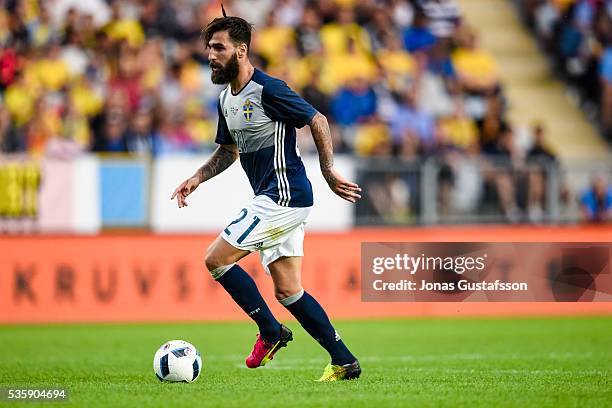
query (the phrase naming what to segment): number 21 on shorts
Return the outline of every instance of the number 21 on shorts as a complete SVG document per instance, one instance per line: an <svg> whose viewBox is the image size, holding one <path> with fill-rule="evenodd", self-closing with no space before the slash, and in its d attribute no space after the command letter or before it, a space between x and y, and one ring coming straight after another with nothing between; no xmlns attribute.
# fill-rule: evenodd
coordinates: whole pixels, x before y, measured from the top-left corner
<svg viewBox="0 0 612 408"><path fill-rule="evenodd" d="M244 240L253 230L258 224L262 220L258 217L253 215L253 221L242 233L236 241L240 245ZM247 209L243 208L240 213L239 217L231 222L224 230L224 233L229 236L233 233L230 229L231 226L239 223L247 217L248 213Z"/></svg>

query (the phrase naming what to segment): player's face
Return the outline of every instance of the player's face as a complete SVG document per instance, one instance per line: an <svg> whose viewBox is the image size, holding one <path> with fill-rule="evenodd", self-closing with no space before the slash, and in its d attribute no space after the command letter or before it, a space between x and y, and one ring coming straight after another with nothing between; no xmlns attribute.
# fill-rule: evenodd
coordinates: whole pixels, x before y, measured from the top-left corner
<svg viewBox="0 0 612 408"><path fill-rule="evenodd" d="M209 54L209 65L212 70L211 79L214 84L226 84L230 82L238 76L239 66L237 54L237 49L230 39L227 31L215 32L208 44Z"/></svg>

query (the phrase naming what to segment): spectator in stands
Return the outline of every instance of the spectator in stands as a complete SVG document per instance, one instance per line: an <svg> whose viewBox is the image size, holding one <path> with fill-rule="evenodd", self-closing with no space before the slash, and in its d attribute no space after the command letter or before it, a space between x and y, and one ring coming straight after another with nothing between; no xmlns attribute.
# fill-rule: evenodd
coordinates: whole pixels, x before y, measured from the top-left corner
<svg viewBox="0 0 612 408"><path fill-rule="evenodd" d="M429 27L431 31L436 37L443 38L449 38L453 35L455 28L459 23L461 14L458 6L456 0L419 0L418 2L429 20Z"/></svg>
<svg viewBox="0 0 612 408"><path fill-rule="evenodd" d="M352 7L340 7L337 13L337 21L322 25L320 32L321 38L325 53L329 56L344 54L350 52L348 48L351 42L358 53L370 53L372 49L370 37L366 29L360 26L355 20L355 14Z"/></svg>
<svg viewBox="0 0 612 408"><path fill-rule="evenodd" d="M428 69L429 64L428 57L425 53L418 53L414 56L416 61L413 86L415 90L415 95L417 103L418 109L435 117L445 117L452 114L453 110L453 101L451 93L449 91L449 87L453 87L453 78L446 79Z"/></svg>
<svg viewBox="0 0 612 408"><path fill-rule="evenodd" d="M486 98L484 115L476 120L480 133L479 137L481 150L486 154L488 150L495 149L495 145L500 135L507 130L509 126L504 117L504 109L503 102L500 96L496 95L491 95ZM478 116L478 112L477 114L473 116ZM477 108L477 113L479 109Z"/></svg>
<svg viewBox="0 0 612 408"><path fill-rule="evenodd" d="M93 138L91 146L91 150L95 152L127 152L127 125L129 122L129 103L127 94L121 89L112 90L106 102L105 108L97 115L91 119L90 124L93 134Z"/></svg>
<svg viewBox="0 0 612 408"><path fill-rule="evenodd" d="M44 153L48 143L55 138L59 137L62 129L61 110L60 111L61 102L56 99L53 93L50 92L41 94L37 99L34 106L34 115L31 121L27 124L26 137L27 149L29 153L38 154Z"/></svg>
<svg viewBox="0 0 612 408"><path fill-rule="evenodd" d="M11 116L11 121L17 129L23 129L32 118L34 114L34 106L37 94L31 83L26 80L26 74L22 71L16 71L13 80L4 93L3 98L3 102Z"/></svg>
<svg viewBox="0 0 612 408"><path fill-rule="evenodd" d="M10 113L4 106L0 104L0 153L13 153L25 150L24 139L22 135L15 127L11 119Z"/></svg>
<svg viewBox="0 0 612 408"><path fill-rule="evenodd" d="M429 20L426 14L419 9L417 9L414 19L413 24L405 29L402 35L404 47L408 52L413 53L420 51L424 51L436 43L437 39L435 35L429 30Z"/></svg>
<svg viewBox="0 0 612 408"><path fill-rule="evenodd" d="M458 78L456 69L452 60L450 51L451 45L450 41L446 40L439 40L427 51L428 61L427 70L441 78L444 82L447 92L454 95L460 91Z"/></svg>
<svg viewBox="0 0 612 408"><path fill-rule="evenodd" d="M319 76L316 72L310 75L309 80L305 87L302 90L302 95L306 101L312 105L316 110L327 117L331 116L330 115L330 107L331 101L329 96L321 91L320 86L319 80Z"/></svg>
<svg viewBox="0 0 612 408"><path fill-rule="evenodd" d="M591 186L583 194L580 199L581 208L584 220L591 222L612 222L612 185L608 184L604 176L602 175L598 175L593 178Z"/></svg>
<svg viewBox="0 0 612 408"><path fill-rule="evenodd" d="M381 158L391 158L393 150L392 139L387 125L381 121L379 117L376 114L368 123L358 126L355 132L355 152L360 155Z"/></svg>
<svg viewBox="0 0 612 408"><path fill-rule="evenodd" d="M0 65L2 68L0 71L0 92L3 92L15 81L16 77L19 73L19 66L22 61L15 48L7 45L0 48ZM2 16L0 8L0 18L7 18Z"/></svg>
<svg viewBox="0 0 612 408"><path fill-rule="evenodd" d="M376 53L377 60L385 73L385 79L388 83L390 88L395 91L400 91L406 88L410 79L415 76L416 68L416 62L412 55L403 49L400 39L393 32L387 32L381 36L382 43Z"/></svg>
<svg viewBox="0 0 612 408"><path fill-rule="evenodd" d="M121 42L117 63L116 70L111 77L108 87L113 90L120 90L127 96L128 108L131 113L135 112L139 105L142 91L141 84L141 68L138 63L138 53L137 48L130 47L127 42Z"/></svg>
<svg viewBox="0 0 612 408"><path fill-rule="evenodd" d="M131 121L131 125L126 134L126 148L128 152L149 156L156 156L171 150L166 141L157 130L157 119L154 114L155 111L153 107L145 104L140 107Z"/></svg>
<svg viewBox="0 0 612 408"><path fill-rule="evenodd" d="M313 68L307 57L303 57L300 55L294 42L288 42L285 46L285 48L282 61L277 64L268 66L268 72L272 73L283 80L291 86L295 88L300 89L304 87L312 73Z"/></svg>
<svg viewBox="0 0 612 408"><path fill-rule="evenodd" d="M370 16L370 21L365 27L370 37L372 52L376 53L382 48L386 48L386 43L389 37L396 39L399 43L399 48L402 48L402 44L398 32L395 30L390 17L385 9L381 7L373 8L372 15Z"/></svg>
<svg viewBox="0 0 612 408"><path fill-rule="evenodd" d="M460 148L453 143L444 127L438 121L434 127L434 143L426 153L432 156L436 157L439 170L437 177L438 183L437 202L439 214L446 215L451 212L452 204L452 199L453 189L455 185L455 166L457 158L460 154Z"/></svg>
<svg viewBox="0 0 612 408"><path fill-rule="evenodd" d="M368 121L376 112L376 96L372 88L366 79L362 77L358 77L350 80L347 86L340 89L331 102L331 110L333 119L340 125L345 126L350 126Z"/></svg>
<svg viewBox="0 0 612 408"><path fill-rule="evenodd" d="M187 124L186 116L183 106L174 110L163 110L161 116L161 122L159 127L159 131L164 139L170 145L170 151L177 152L193 152L197 151L198 147L197 143L194 139L193 134L190 133Z"/></svg>
<svg viewBox="0 0 612 408"><path fill-rule="evenodd" d="M278 66L282 64L284 57L284 53L288 44L294 42L293 28L286 26L280 26L276 24L276 11L274 8L267 17L265 26L260 29L254 39L253 46L253 50L264 58L268 66Z"/></svg>
<svg viewBox="0 0 612 408"><path fill-rule="evenodd" d="M61 58L61 45L56 41L49 42L49 44L44 55L36 64L31 67L33 71L32 75L36 77L36 81L46 90L54 92L57 92L67 85L70 78L70 73L69 68L65 61Z"/></svg>
<svg viewBox="0 0 612 408"><path fill-rule="evenodd" d="M412 88L404 92L398 111L392 119L390 124L393 141L396 146L406 145L411 153L415 145L426 149L430 147L434 144L434 121L433 117L426 113L419 110L416 105L415 90Z"/></svg>
<svg viewBox="0 0 612 408"><path fill-rule="evenodd" d="M302 56L317 54L322 50L321 38L320 37L321 19L314 8L310 7L306 7L303 12L301 22L296 28L296 41L298 50Z"/></svg>
<svg viewBox="0 0 612 408"><path fill-rule="evenodd" d="M559 4L553 0L539 1L531 1L533 3L530 7L528 4L529 10L525 10L525 17L532 22L537 32L541 35L545 49L551 51L554 47L555 26L560 17L562 11Z"/></svg>
<svg viewBox="0 0 612 408"><path fill-rule="evenodd" d="M376 76L379 74L376 63L369 52L365 52L358 47L354 40L350 37L346 37L346 52L339 54L324 54L321 72L321 90L330 94L334 93L343 85L358 78L364 79L371 83L381 80Z"/></svg>
<svg viewBox="0 0 612 408"><path fill-rule="evenodd" d="M552 171L557 171L557 159L554 153L547 145L545 139L544 127L540 124L536 124L533 128L533 144L526 154L527 174L527 216L529 221L535 223L543 221L546 207L546 192L547 172ZM561 175L557 174L558 178Z"/></svg>
<svg viewBox="0 0 612 408"><path fill-rule="evenodd" d="M147 37L161 36L164 37L176 37L180 35L181 30L176 19L176 11L171 2L147 1L143 1L139 21L142 28Z"/></svg>
<svg viewBox="0 0 612 408"><path fill-rule="evenodd" d="M493 57L487 52L478 46L476 34L471 30L467 30L460 43L458 49L453 52L452 59L453 64L457 72L461 86L466 92L478 95L488 95L500 92L500 84L499 71L496 63Z"/></svg>
<svg viewBox="0 0 612 408"><path fill-rule="evenodd" d="M507 127L497 139L495 143L488 145L485 151L490 162L485 179L494 186L499 204L507 221L514 223L520 221L520 212L516 198L516 193L514 177L514 166L518 158L518 154L514 138L513 128Z"/></svg>
<svg viewBox="0 0 612 408"><path fill-rule="evenodd" d="M217 122L210 119L208 114L199 100L192 98L185 105L185 125L188 135L195 145L195 150L204 149L212 149L216 148L216 144L214 142L216 136Z"/></svg>
<svg viewBox="0 0 612 408"><path fill-rule="evenodd" d="M128 152L127 141L127 128L125 120L115 116L108 116L100 133L96 134L92 151L97 152L106 152L121 153Z"/></svg>
<svg viewBox="0 0 612 408"><path fill-rule="evenodd" d="M556 162L557 158L551 149L546 144L544 128L542 124L538 123L533 126L532 132L533 136L533 144L527 152L526 158L528 163L538 162L541 163L551 163Z"/></svg>
<svg viewBox="0 0 612 408"><path fill-rule="evenodd" d="M466 113L463 100L457 97L454 101L454 108L453 115L442 119L440 124L443 130L447 135L450 143L458 148L466 151L471 149L471 147L478 144L478 129L474 121Z"/></svg>

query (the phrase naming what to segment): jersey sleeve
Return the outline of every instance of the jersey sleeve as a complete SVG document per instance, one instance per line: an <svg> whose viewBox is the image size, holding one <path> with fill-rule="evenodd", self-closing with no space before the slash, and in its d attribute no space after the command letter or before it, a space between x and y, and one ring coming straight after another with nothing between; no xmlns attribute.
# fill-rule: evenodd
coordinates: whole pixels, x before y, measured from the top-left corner
<svg viewBox="0 0 612 408"><path fill-rule="evenodd" d="M265 113L273 120L280 121L297 128L301 128L309 123L317 112L313 107L300 96L288 87L286 83L280 80L268 81L263 87L262 94L262 102Z"/></svg>
<svg viewBox="0 0 612 408"><path fill-rule="evenodd" d="M218 111L218 124L216 136L215 143L220 144L235 144L232 138L220 105L219 101L217 105Z"/></svg>

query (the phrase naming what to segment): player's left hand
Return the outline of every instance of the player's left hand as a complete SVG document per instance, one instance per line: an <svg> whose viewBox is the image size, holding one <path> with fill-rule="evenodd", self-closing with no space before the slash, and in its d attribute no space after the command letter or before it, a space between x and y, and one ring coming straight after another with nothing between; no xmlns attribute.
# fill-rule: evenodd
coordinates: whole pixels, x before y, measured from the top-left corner
<svg viewBox="0 0 612 408"><path fill-rule="evenodd" d="M355 183L346 180L333 168L332 168L322 173L332 191L339 196L344 199L350 202L354 203L361 198L360 191L361 193L361 188Z"/></svg>

